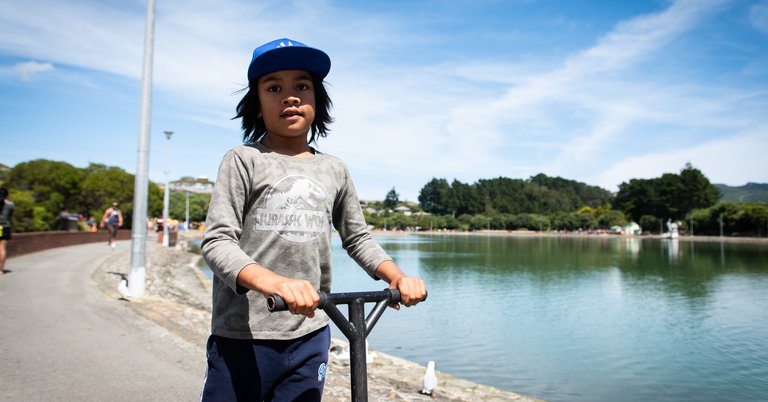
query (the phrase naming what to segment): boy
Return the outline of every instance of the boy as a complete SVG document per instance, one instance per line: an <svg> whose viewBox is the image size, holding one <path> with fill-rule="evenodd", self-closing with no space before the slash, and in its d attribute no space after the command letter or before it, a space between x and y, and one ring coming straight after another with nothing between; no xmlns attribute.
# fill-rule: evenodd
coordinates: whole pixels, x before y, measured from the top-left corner
<svg viewBox="0 0 768 402"><path fill-rule="evenodd" d="M207 343L208 368L202 394L202 401L246 400L317 401L321 399L330 341L330 331L326 314L316 310L319 300L316 289L329 292L331 287L331 224L336 228L346 251L372 278L384 280L401 292L402 304L411 307L427 297L423 281L405 275L371 236L366 224L347 168L339 159L319 152L309 145L317 139L327 135L331 102L323 85L323 79L330 71L330 59L324 52L289 39L279 39L256 48L248 70L249 88L237 108L237 118L241 118L245 144L228 151L221 164L210 205L202 247L203 257L214 272L212 334ZM268 313L264 296L279 294L289 307L289 312Z"/></svg>

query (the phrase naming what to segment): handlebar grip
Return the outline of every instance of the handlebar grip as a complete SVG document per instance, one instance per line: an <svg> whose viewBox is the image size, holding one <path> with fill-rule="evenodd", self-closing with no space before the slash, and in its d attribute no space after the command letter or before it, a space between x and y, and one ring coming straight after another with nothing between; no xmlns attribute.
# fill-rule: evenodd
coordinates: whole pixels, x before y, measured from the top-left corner
<svg viewBox="0 0 768 402"><path fill-rule="evenodd" d="M402 300L401 295L399 290L395 288L389 288L386 290L389 290L391 295L391 303L400 303ZM428 297L428 293L426 293L424 299L421 301L426 301L427 297Z"/></svg>
<svg viewBox="0 0 768 402"><path fill-rule="evenodd" d="M278 295L272 295L267 298L267 307L270 312L288 311L288 307L286 303L283 298Z"/></svg>
<svg viewBox="0 0 768 402"><path fill-rule="evenodd" d="M390 300L390 304L393 304L400 303L401 299L401 294L399 290L400 289L392 288L388 288L387 290L389 291L391 295Z"/></svg>
<svg viewBox="0 0 768 402"><path fill-rule="evenodd" d="M275 294L267 297L267 305L268 311L273 312L288 311L289 309L286 303L282 297ZM319 304L319 308L322 308L327 302L328 298L326 293L322 291L317 291L318 295L320 298Z"/></svg>

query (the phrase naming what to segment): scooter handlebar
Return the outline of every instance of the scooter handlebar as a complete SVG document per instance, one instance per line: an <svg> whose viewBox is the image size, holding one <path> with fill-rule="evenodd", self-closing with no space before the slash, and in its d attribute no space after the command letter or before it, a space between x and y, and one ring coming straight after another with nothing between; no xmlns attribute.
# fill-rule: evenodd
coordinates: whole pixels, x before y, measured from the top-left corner
<svg viewBox="0 0 768 402"><path fill-rule="evenodd" d="M330 304L334 305L339 304L348 304L357 299L362 299L367 302L375 302L387 300L389 304L401 302L401 296L399 290L389 288L382 291L345 293L328 293L321 291L317 292L320 298L318 308L323 309ZM267 307L270 312L288 311L288 307L284 299L278 295L272 295L267 298Z"/></svg>

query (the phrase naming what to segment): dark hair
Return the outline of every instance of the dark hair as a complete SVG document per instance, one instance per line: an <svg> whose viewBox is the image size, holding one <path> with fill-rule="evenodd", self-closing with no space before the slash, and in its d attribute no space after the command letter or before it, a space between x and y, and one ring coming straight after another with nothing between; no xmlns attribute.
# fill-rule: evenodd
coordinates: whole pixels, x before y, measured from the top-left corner
<svg viewBox="0 0 768 402"><path fill-rule="evenodd" d="M3 187L1 188L0 189L0 198L4 198L8 196L9 192L8 192L7 188Z"/></svg>
<svg viewBox="0 0 768 402"><path fill-rule="evenodd" d="M258 116L261 108L257 87L259 76L255 79L250 81L248 88L244 88L247 92L238 104L236 108L237 115L232 119L242 118L243 139L244 143L255 143L262 139L267 133L265 124L263 118ZM314 143L318 137L325 138L330 130L328 126L333 120L329 113L332 106L332 102L324 86L322 78L313 73L310 73L315 93L315 108L316 114L311 126L311 133L308 143Z"/></svg>

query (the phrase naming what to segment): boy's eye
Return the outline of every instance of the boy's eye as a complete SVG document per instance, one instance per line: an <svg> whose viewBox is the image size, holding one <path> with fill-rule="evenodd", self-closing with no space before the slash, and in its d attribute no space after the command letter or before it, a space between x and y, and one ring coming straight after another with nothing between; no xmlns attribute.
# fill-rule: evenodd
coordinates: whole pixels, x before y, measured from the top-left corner
<svg viewBox="0 0 768 402"><path fill-rule="evenodd" d="M299 91L306 91L310 89L309 85L305 84L297 84L296 89Z"/></svg>
<svg viewBox="0 0 768 402"><path fill-rule="evenodd" d="M274 85L273 85L266 88L267 92L276 93L280 92L281 90L280 86Z"/></svg>

